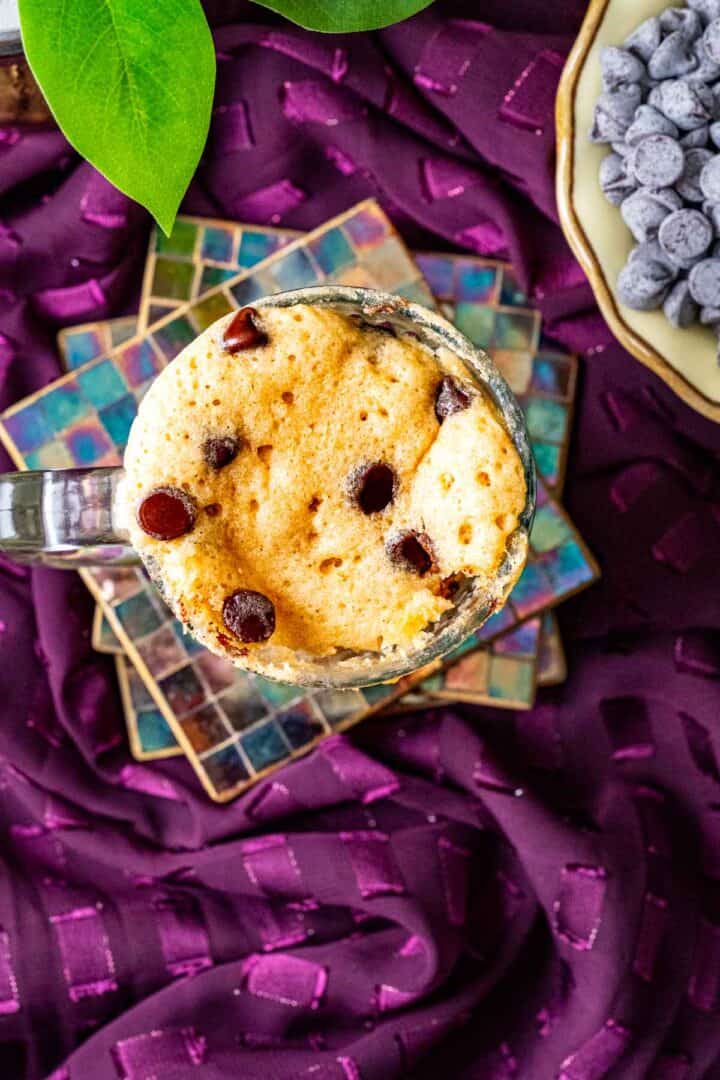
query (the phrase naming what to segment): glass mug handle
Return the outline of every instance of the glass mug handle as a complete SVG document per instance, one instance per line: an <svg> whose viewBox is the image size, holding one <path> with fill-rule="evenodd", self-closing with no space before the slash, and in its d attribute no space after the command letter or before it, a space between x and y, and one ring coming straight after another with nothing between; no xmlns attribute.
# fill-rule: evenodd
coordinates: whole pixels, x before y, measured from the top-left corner
<svg viewBox="0 0 720 1080"><path fill-rule="evenodd" d="M127 530L118 522L116 506L117 487L124 474L121 466L91 469L67 469L20 472L0 475L0 550L17 562L72 569L87 566L121 566L139 564L139 559L129 543Z"/></svg>

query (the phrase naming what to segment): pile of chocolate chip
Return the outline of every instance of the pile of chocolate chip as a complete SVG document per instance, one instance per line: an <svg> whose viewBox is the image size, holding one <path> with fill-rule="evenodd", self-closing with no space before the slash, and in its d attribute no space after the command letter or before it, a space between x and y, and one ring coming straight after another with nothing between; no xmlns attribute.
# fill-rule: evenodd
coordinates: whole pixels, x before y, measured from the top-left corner
<svg viewBox="0 0 720 1080"><path fill-rule="evenodd" d="M604 47L601 53L603 89L595 108L591 141L610 144L613 150L601 161L600 184L607 199L619 208L624 220L637 242L617 280L617 294L622 303L636 310L662 309L673 326L685 327L696 321L713 328L720 337L720 0L687 0L687 7L672 7L642 23L619 47Z"/></svg>

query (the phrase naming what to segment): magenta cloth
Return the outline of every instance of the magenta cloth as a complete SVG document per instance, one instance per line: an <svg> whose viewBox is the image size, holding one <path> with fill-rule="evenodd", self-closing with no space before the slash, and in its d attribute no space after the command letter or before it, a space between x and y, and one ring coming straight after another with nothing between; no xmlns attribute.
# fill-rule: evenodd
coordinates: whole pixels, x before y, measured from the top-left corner
<svg viewBox="0 0 720 1080"><path fill-rule="evenodd" d="M265 1080L391 1080L395 1077L685 1080L720 1077L720 428L697 416L613 342L558 228L553 199L553 98L563 60L585 7L581 0L490 0L461 9L439 4L407 23L377 34L333 38L303 33L263 11L215 2L219 76L211 140L183 209L189 212L307 228L374 194L411 242L511 257L544 313L547 334L584 355L566 504L602 564L603 581L561 609L569 657L570 679L522 714L467 708L369 723L282 771L229 806L210 804L184 761L138 766L128 754L112 664L90 647L91 600L77 576L0 564L0 845L0 1076L5 1080L51 1076L56 1080L189 1080L226 1077ZM134 310L149 219L81 162L58 133L0 129L0 406L5 407L58 375L55 334L62 325Z"/></svg>

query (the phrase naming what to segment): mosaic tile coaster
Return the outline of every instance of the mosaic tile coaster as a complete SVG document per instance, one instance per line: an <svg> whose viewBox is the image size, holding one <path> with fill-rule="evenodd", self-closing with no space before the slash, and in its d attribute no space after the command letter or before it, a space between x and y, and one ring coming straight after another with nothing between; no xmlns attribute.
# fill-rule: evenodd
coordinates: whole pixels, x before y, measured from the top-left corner
<svg viewBox="0 0 720 1080"><path fill-rule="evenodd" d="M119 463L138 404L156 374L206 323L260 295L303 284L331 281L372 286L397 292L431 306L434 302L418 269L391 224L374 201L369 200L208 293L166 319L145 337L121 345L112 356L101 355L3 413L0 436L20 468L83 466ZM357 691L304 694L296 687L282 687L223 664L187 636L139 570L109 571L82 571L83 579L103 606L111 626L213 800L226 801L287 760L306 751L331 731L345 729L401 695L425 675L421 671L394 685Z"/></svg>
<svg viewBox="0 0 720 1080"><path fill-rule="evenodd" d="M124 655L124 650L106 617L102 606L98 603L95 607L92 624L91 639L92 646L98 653L114 655Z"/></svg>
<svg viewBox="0 0 720 1080"><path fill-rule="evenodd" d="M168 238L157 227L152 230L145 268L138 319L138 331L143 332L153 323L184 303L195 299L205 292L264 260L301 235L297 231L278 229L211 219L183 216L177 218L171 234Z"/></svg>
<svg viewBox="0 0 720 1080"><path fill-rule="evenodd" d="M57 337L59 350L65 371L72 371L129 340L137 333L137 316L129 316L74 326L60 330Z"/></svg>
<svg viewBox="0 0 720 1080"><path fill-rule="evenodd" d="M542 618L542 628L536 673L538 687L554 686L564 682L567 677L567 664L561 635L556 616L552 610L544 614Z"/></svg>
<svg viewBox="0 0 720 1080"><path fill-rule="evenodd" d="M167 721L151 696L139 675L125 655L119 655L115 657L116 670L131 752L134 758L139 761L157 760L182 755L182 751Z"/></svg>
<svg viewBox="0 0 720 1080"><path fill-rule="evenodd" d="M425 254L418 257L446 302L452 299L459 303L518 305L525 302L525 297L507 265L467 256ZM214 234L222 226L228 236L246 235L251 231L230 223L221 223L198 219L178 219L178 237L171 237L169 243L176 258L184 258L196 267L204 265L202 255L204 250L203 237ZM112 632L105 621L104 625L96 623L95 636L103 652L111 649ZM518 343L534 343L537 335L537 313L531 311L530 330ZM554 656L562 653L561 641L547 641L544 654ZM554 385L563 385L571 399L574 388L574 378L565 377L563 381L556 379ZM481 679L477 689L477 701L487 703L485 684ZM236 240L225 245L225 254L240 250L240 242ZM558 366L570 364L574 359L558 355ZM489 336L480 342L495 351ZM218 262L223 252L217 245L213 252ZM156 289L157 297L179 303L178 299L165 297ZM151 251L157 242L153 233ZM260 249L257 245L252 250L256 256ZM506 339L503 344L513 344L512 339ZM162 236L159 241L161 247L166 241ZM230 261L225 265L229 268L234 264ZM528 313L518 312L521 318ZM516 370L523 365L515 363ZM542 386L547 386L547 376ZM246 253L246 261L251 257ZM515 357L524 355L518 352Z"/></svg>
<svg viewBox="0 0 720 1080"><path fill-rule="evenodd" d="M542 619L537 616L498 638L487 647L478 649L473 639L450 654L442 668L428 677L399 703L402 711L412 708L426 708L429 704L458 702L516 709L528 709L534 703L536 687L536 669L542 630Z"/></svg>

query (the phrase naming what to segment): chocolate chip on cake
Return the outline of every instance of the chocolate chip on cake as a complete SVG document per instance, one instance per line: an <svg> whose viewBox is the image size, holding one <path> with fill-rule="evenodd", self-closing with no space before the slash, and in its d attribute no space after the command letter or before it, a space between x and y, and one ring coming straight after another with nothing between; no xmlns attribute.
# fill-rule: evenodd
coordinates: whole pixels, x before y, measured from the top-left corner
<svg viewBox="0 0 720 1080"><path fill-rule="evenodd" d="M465 410L470 406L473 394L452 376L448 375L442 378L437 388L435 398L435 415L440 423L453 414Z"/></svg>
<svg viewBox="0 0 720 1080"><path fill-rule="evenodd" d="M223 336L223 344L225 349L232 354L251 348L266 345L268 340L267 335L260 326L258 312L253 308L248 306L239 310L225 330Z"/></svg>
<svg viewBox="0 0 720 1080"><path fill-rule="evenodd" d="M449 575L441 581L438 590L438 594L444 598L450 600L454 599L462 587L466 583L467 577L463 574L458 572Z"/></svg>
<svg viewBox="0 0 720 1080"><path fill-rule="evenodd" d="M385 463L377 462L372 464L362 467L351 475L348 486L350 494L364 514L368 515L380 512L386 508L393 500L397 484L397 478L393 469Z"/></svg>
<svg viewBox="0 0 720 1080"><path fill-rule="evenodd" d="M241 440L227 436L221 437L209 437L202 443L202 451L203 457L208 466L215 471L219 471L234 460L241 447Z"/></svg>
<svg viewBox="0 0 720 1080"><path fill-rule="evenodd" d="M167 540L175 539L191 531L195 524L196 512L194 503L190 496L180 489L171 486L154 489L144 498L138 507L137 516L139 525L146 534L156 539Z"/></svg>
<svg viewBox="0 0 720 1080"><path fill-rule="evenodd" d="M240 589L227 596L223 604L222 615L225 626L236 638L246 644L267 641L275 631L275 607L269 598L258 592L246 589Z"/></svg>
<svg viewBox="0 0 720 1080"><path fill-rule="evenodd" d="M389 540L386 546L387 554L392 562L402 568L418 575L423 576L432 570L436 568L432 542L426 533L408 531L397 535Z"/></svg>

